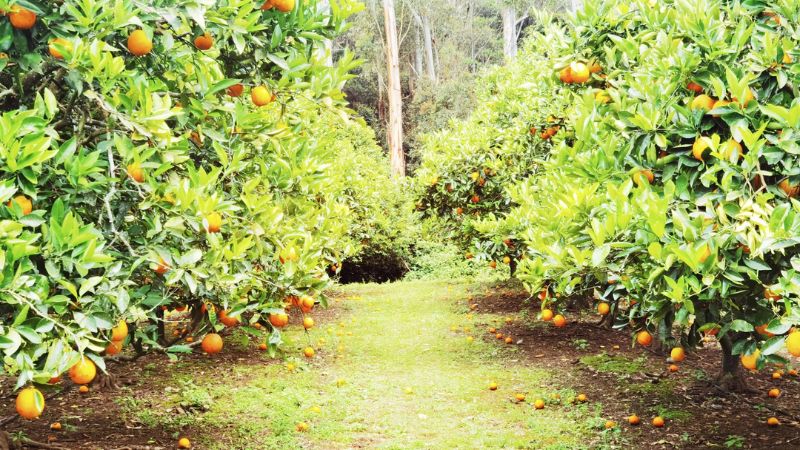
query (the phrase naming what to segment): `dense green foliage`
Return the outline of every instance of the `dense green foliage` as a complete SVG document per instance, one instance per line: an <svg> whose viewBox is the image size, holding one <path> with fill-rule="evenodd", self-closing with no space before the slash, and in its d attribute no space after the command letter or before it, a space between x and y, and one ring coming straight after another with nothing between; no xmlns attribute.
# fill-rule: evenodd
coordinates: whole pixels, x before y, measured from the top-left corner
<svg viewBox="0 0 800 450"><path fill-rule="evenodd" d="M800 295L800 204L793 198L800 194L800 160L796 146L800 125L800 101L797 94L800 66L796 62L800 39L793 28L800 18L800 3L779 1L676 0L659 2L606 0L586 3L585 10L564 24L547 24L546 39L532 37L527 50L512 66L529 67L525 84L534 86L546 111L533 106L518 113L532 124L545 122L553 114L563 126L534 176L504 183L510 210L502 202L484 213L496 212L496 220L471 220L460 229L473 228L497 241L510 238L523 242L525 257L519 275L534 293L545 287L544 303L557 310L570 300L590 298L609 302L620 326L653 332L666 344L696 346L704 332L716 332L727 354L750 354L760 348L759 364L782 359L777 355L791 327L800 323L797 306ZM453 206L438 186L449 182L447 173L432 172L440 163L430 163L430 172L441 180L422 194L423 207L445 212ZM561 83L559 71L573 61L591 65L596 60L601 70L583 83ZM431 146L435 158L458 162L468 150L448 153ZM537 155L537 146L516 152L518 160ZM502 96L490 111L503 111L512 103ZM474 123L490 113L478 111ZM463 163L460 172L475 170ZM420 183L431 185L431 174ZM517 140L525 134L520 123ZM487 148L491 141L484 139L480 145ZM488 128L500 128L494 120Z"/></svg>
<svg viewBox="0 0 800 450"><path fill-rule="evenodd" d="M366 234L384 241L395 238L394 224L377 220L386 203L399 198L396 186L389 182L386 162L363 123L348 118L340 90L356 63L347 53L333 66L325 65L325 41L347 29L344 19L361 8L355 1L337 1L330 14L318 11L314 2L300 2L290 12L261 8L261 2L246 0L147 3L124 1L69 0L61 2L0 0L0 9L9 13L0 19L0 202L0 258L0 340L5 372L19 375L19 385L60 375L85 353L103 368L102 353L110 340L110 329L121 320L129 321L133 333L127 339L139 352L157 348L170 353L191 351L182 338L222 326L214 312L222 311L251 325L263 324L272 350L280 343L280 333L266 321L268 314L282 311L288 296L309 295L323 302L322 291L330 284L326 269L363 248ZM164 334L164 311L186 306L191 309L192 328L175 337ZM212 41L207 46L194 40L206 33Z"/></svg>

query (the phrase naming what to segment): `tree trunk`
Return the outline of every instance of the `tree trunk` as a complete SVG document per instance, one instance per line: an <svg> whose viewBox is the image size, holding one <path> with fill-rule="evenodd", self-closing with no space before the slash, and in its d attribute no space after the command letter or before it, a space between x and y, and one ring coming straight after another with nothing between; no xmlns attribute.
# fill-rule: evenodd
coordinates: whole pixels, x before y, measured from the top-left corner
<svg viewBox="0 0 800 450"><path fill-rule="evenodd" d="M432 34L429 17L427 15L423 15L422 17L424 46L427 74L430 80L431 80L435 83L437 79L434 57L432 39Z"/></svg>
<svg viewBox="0 0 800 450"><path fill-rule="evenodd" d="M517 53L517 43L516 20L516 12L513 6L509 5L505 5L501 11L503 30L504 54L508 57L515 57Z"/></svg>
<svg viewBox="0 0 800 450"><path fill-rule="evenodd" d="M512 257L509 264L510 272L510 278L514 278L516 273L517 265L517 261L513 258Z"/></svg>
<svg viewBox="0 0 800 450"><path fill-rule="evenodd" d="M415 43L414 66L413 65L416 78L421 78L424 69L423 54L424 50L423 49L421 34L421 30L418 28L415 33Z"/></svg>
<svg viewBox="0 0 800 450"><path fill-rule="evenodd" d="M384 22L386 37L386 47L388 82L389 114L389 120L387 126L387 142L389 150L392 174L397 177L405 176L405 157L403 149L402 122L402 101L399 65L399 50L394 5L394 0L383 0L384 12Z"/></svg>
<svg viewBox="0 0 800 450"><path fill-rule="evenodd" d="M747 384L741 364L738 356L732 354L733 343L730 334L721 337L719 341L722 349L722 367L720 372L716 379L717 386L724 391L729 392L748 393L753 391Z"/></svg>

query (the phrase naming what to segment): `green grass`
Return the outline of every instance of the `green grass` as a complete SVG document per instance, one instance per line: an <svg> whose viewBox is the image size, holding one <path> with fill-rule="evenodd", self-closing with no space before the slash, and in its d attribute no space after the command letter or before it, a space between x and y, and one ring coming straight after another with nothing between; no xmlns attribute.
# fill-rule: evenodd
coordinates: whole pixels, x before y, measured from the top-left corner
<svg viewBox="0 0 800 450"><path fill-rule="evenodd" d="M594 369L599 372L611 373L619 375L631 375L648 370L645 361L647 360L643 357L633 359L623 356L614 356L603 353L595 355L587 356L580 358L580 362L585 365Z"/></svg>
<svg viewBox="0 0 800 450"><path fill-rule="evenodd" d="M333 301L334 307L345 312L337 323L321 323L307 335L296 327L288 330L288 355L298 355L301 348L313 342L319 356L310 362L289 358L299 368L289 373L285 364L257 364L262 355L256 353L248 363L231 367L222 375L204 364L194 368L182 366L170 382L171 387L151 410L161 411L178 404L191 411L193 429L203 429L203 436L193 436L206 449L264 449L297 448L327 449L362 448L400 449L443 448L515 448L560 449L599 448L619 438L599 430L603 422L600 404L573 405L568 401L576 393L558 384L558 374L510 360L514 350L480 338L486 326L476 320L497 320L489 316L471 318L456 300L468 296L464 287L438 282L406 282L392 285L365 285L342 287L343 299ZM545 410L535 410L531 405L537 397L549 401ZM302 420L311 426L307 433L295 432L295 425ZM518 404L511 401L516 393L526 393L526 403ZM154 427L162 416L149 417L142 421ZM492 380L500 385L494 393L486 388ZM552 393L560 393L561 400L553 400ZM465 336L475 336L470 344Z"/></svg>

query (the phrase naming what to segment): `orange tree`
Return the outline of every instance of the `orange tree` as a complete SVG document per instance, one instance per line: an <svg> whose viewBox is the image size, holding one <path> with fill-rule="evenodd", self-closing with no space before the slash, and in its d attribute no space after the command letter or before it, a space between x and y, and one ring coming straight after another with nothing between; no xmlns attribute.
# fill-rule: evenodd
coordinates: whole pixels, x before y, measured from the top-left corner
<svg viewBox="0 0 800 450"><path fill-rule="evenodd" d="M691 347L716 336L723 350L720 384L731 389L745 389L741 367L757 368L771 362L785 362L779 353L783 348L800 357L800 334L791 329L798 324L800 217L800 161L796 145L800 124L800 105L796 99L800 65L796 64L798 39L793 26L800 18L800 7L777 1L741 2L716 0L632 1L607 0L586 3L585 9L565 22L544 24L549 40L534 36L516 66L532 65L526 83L551 85L538 91L542 104L563 104L563 125L550 152L533 175L505 189L512 207L505 213L473 223L473 228L497 241L511 234L523 242L525 253L519 276L543 301L543 309L562 311L568 302L602 302L609 306L609 324L631 328L641 345L649 345L653 334L664 346ZM544 122L551 113L538 114L530 120Z"/></svg>
<svg viewBox="0 0 800 450"><path fill-rule="evenodd" d="M504 262L514 268L519 257L524 254L524 244L512 226L500 234L498 226L487 230L483 222L504 216L517 205L508 189L540 170L540 159L549 152L554 142L563 140L567 92L574 87L564 85L552 79L548 56L540 51L546 46L560 47L567 45L561 28L549 25L536 30L530 29L531 36L521 56L511 64L493 70L478 80L478 108L466 119L453 121L447 129L421 137L420 162L414 177L414 192L418 208L425 218L430 218L437 229L461 246L467 258L493 265ZM552 96L543 97L541 92L553 92Z"/></svg>
<svg viewBox="0 0 800 450"><path fill-rule="evenodd" d="M346 29L345 19L361 7L353 1L334 2L330 13L319 11L314 2L237 0L190 2L19 1L0 0L0 180L2 276L0 280L0 344L6 372L18 375L18 384L45 382L72 367L73 382L86 383L94 377L94 364L104 368L102 353L114 355L128 342L139 352L157 350L171 353L191 351L181 338L241 321L268 332L272 351L280 342L279 324L288 298L305 313L324 300L322 290L330 284L325 268L360 250L365 218L375 216L355 208L377 208L375 198L396 198L392 183L378 183L366 191L352 192L340 172L352 170L352 162L338 154L341 133L363 132L364 124L349 121L340 90L356 63L345 53L334 66L326 64L326 40ZM365 176L389 181L381 157L361 139L351 141L348 150L376 163L358 169ZM165 335L165 310L190 309L192 325L177 336Z"/></svg>

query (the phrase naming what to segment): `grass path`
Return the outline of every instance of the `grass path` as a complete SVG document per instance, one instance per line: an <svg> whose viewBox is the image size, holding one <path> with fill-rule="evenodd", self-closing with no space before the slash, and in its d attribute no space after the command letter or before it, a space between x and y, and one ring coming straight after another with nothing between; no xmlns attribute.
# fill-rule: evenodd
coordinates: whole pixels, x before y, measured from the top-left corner
<svg viewBox="0 0 800 450"><path fill-rule="evenodd" d="M322 323L307 336L296 329L288 334L298 349L312 341L320 354L311 364L290 359L298 368L289 374L285 365L235 367L230 377L199 381L215 400L203 420L222 425L222 433L204 438L205 445L212 448L300 448L323 449L374 448L390 449L513 448L560 449L587 448L587 439L597 440L597 431L588 429L599 421L597 406L563 404L552 397L556 392L565 400L576 393L558 390L553 384L559 375L517 362L510 347L482 339L486 332L482 321L498 318L470 316L463 300L467 295L465 286L426 282L409 282L385 285L361 285L342 288L344 295L333 307L343 310L338 323ZM531 404L537 397L552 402L543 410L535 410ZM310 430L302 434L295 431L297 422L308 422ZM513 403L515 393L527 394L525 403ZM497 391L487 390L491 380L500 384ZM471 343L466 336L475 336Z"/></svg>

